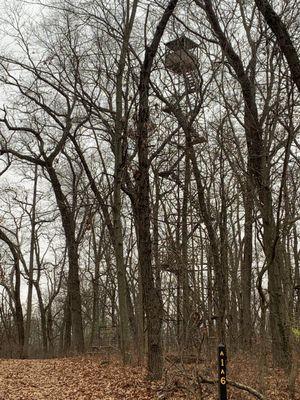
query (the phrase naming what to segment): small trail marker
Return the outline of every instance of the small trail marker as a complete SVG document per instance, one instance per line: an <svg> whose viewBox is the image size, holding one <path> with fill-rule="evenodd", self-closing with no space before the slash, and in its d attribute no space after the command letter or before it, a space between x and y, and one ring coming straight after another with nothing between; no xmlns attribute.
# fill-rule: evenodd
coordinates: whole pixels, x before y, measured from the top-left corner
<svg viewBox="0 0 300 400"><path fill-rule="evenodd" d="M227 400L227 389L226 370L226 361L227 363L226 349L225 345L221 344L218 347L218 362L219 382L219 400Z"/></svg>

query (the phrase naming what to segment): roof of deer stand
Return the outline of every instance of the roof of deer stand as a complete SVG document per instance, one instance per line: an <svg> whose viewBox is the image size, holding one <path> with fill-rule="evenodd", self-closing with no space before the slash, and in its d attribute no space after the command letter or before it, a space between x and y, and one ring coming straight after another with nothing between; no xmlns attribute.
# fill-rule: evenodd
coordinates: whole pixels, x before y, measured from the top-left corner
<svg viewBox="0 0 300 400"><path fill-rule="evenodd" d="M169 48L170 50L174 51L182 49L192 49L198 47L198 46L199 45L189 38L185 36L181 36L180 38L177 38L169 42L165 43L165 46Z"/></svg>

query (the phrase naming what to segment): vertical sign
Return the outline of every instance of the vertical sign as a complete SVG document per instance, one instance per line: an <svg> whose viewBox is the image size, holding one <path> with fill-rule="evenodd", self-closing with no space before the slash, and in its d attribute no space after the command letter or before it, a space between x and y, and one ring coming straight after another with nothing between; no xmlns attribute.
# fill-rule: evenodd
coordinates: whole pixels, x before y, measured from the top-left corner
<svg viewBox="0 0 300 400"><path fill-rule="evenodd" d="M222 344L221 343L218 347L218 362L219 382L219 400L227 400L227 390L226 371L226 363L227 359L226 354L226 347Z"/></svg>

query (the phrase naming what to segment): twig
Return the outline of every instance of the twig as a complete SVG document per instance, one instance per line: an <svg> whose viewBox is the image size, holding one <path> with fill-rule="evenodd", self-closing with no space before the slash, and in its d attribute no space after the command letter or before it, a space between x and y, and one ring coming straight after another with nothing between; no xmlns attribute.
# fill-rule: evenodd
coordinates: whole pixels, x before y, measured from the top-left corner
<svg viewBox="0 0 300 400"><path fill-rule="evenodd" d="M227 384L229 385L245 391L251 394L260 400L266 400L265 396L264 396L260 393L254 389L248 386L231 380L227 380ZM198 374L197 379L199 385L203 383L210 384L217 384L219 380L215 379L208 379L199 375Z"/></svg>

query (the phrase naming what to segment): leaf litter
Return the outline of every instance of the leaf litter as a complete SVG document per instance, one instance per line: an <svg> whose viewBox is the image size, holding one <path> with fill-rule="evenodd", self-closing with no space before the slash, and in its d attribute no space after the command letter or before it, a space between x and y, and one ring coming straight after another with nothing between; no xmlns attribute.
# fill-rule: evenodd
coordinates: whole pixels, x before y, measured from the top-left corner
<svg viewBox="0 0 300 400"><path fill-rule="evenodd" d="M203 366L191 366L186 368L173 366L168 367L163 381L152 383L146 380L146 370L140 366L123 366L117 358L112 358L107 362L97 356L76 357L49 359L14 360L0 360L0 400L153 400L157 399L166 400L188 399L215 400L217 395L217 389L215 385L197 385L197 380L192 377L203 373L206 377L215 378L215 364ZM261 377L255 361L239 357L232 360L229 372L229 378L257 389L261 389ZM264 394L267 400L291 400L287 388L287 379L283 372L269 366L265 372L264 381ZM239 390L228 387L228 400L252 400L253 396ZM296 389L295 400L300 400L300 395L299 391L300 383L298 375Z"/></svg>

